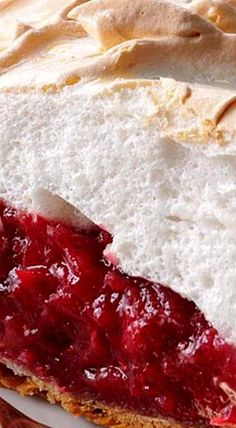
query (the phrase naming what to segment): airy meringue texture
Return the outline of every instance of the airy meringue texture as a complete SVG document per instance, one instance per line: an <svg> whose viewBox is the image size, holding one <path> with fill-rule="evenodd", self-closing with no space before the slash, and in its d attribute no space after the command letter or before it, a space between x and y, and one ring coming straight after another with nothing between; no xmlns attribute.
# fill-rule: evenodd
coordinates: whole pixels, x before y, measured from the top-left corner
<svg viewBox="0 0 236 428"><path fill-rule="evenodd" d="M44 2L16 1L0 1L0 23L7 19L16 19L21 28L21 34L14 30L1 35L0 76L0 197L16 206L44 213L45 203L34 202L35 189L43 188L66 199L95 223L101 224L115 236L109 252L117 257L124 271L166 284L185 297L194 301L209 320L231 341L236 343L236 273L235 268L236 246L236 145L236 91L235 87L236 41L234 14L225 12L236 9L233 1L201 1L184 2L157 0L109 0Z"/></svg>

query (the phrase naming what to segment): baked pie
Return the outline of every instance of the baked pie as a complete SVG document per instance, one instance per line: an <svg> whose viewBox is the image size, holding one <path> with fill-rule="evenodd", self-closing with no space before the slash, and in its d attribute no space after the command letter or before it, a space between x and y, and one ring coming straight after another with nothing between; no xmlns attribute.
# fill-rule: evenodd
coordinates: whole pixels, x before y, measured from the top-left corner
<svg viewBox="0 0 236 428"><path fill-rule="evenodd" d="M53 403L57 402L74 415L82 415L100 425L115 427L202 427L236 425L236 171L236 5L234 1L202 0L185 1L163 0L43 0L5 0L0 2L0 119L0 384L26 394L41 395Z"/></svg>

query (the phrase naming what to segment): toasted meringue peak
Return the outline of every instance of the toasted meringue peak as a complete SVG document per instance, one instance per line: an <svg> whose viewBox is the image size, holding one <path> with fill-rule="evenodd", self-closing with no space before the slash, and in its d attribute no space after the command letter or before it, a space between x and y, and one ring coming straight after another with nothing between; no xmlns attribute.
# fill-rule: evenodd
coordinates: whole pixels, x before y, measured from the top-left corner
<svg viewBox="0 0 236 428"><path fill-rule="evenodd" d="M236 33L236 4L235 0L203 0L194 0L189 4L190 9L202 16L211 22L223 31L227 33Z"/></svg>
<svg viewBox="0 0 236 428"><path fill-rule="evenodd" d="M94 0L76 8L70 12L68 16L75 19L80 23L90 36L97 40L105 51L96 68L98 73L101 73L99 65L103 63L102 72L107 74L116 72L121 73L125 70L151 77L156 77L161 75L174 77L180 80L186 79L194 80L219 81L223 80L235 84L236 46L236 34L225 34L211 23L189 9L167 0L122 0L118 1L110 0ZM224 65L227 64L227 71Z"/></svg>
<svg viewBox="0 0 236 428"><path fill-rule="evenodd" d="M186 5L179 6L175 2L166 0L94 0L86 2L80 0L74 1L44 2L42 7L36 0L32 2L17 0L0 4L0 19L12 10L12 16L23 20L28 8L30 12L26 23L35 26L12 42L11 46L0 57L0 88L20 86L37 87L51 85L59 86L86 77L93 78L112 75L128 75L143 77L154 77L163 76L174 77L181 80L224 81L236 84L235 72L236 62L236 34L226 34L206 19L190 10Z"/></svg>
<svg viewBox="0 0 236 428"><path fill-rule="evenodd" d="M189 13L189 11L172 4L165 0L151 0L147 1L139 0L132 1L128 0L122 0L118 1L112 0L95 0L97 1L88 2L81 7L78 7L71 11L68 16L79 21L88 34L98 40L104 49L108 49L112 47L128 40L156 37L158 38L175 37L192 38L197 37L201 34L210 34L214 33L214 28L208 22L201 19L198 15Z"/></svg>
<svg viewBox="0 0 236 428"><path fill-rule="evenodd" d="M17 21L36 28L40 27L46 23L48 23L52 21L56 18L63 16L65 11L69 8L74 7L82 3L82 0L15 0L0 0L0 19L9 18L13 19Z"/></svg>
<svg viewBox="0 0 236 428"><path fill-rule="evenodd" d="M30 27L27 25L21 23L11 18L0 19L0 52L2 52L7 49L11 47L12 43L20 36L27 31Z"/></svg>

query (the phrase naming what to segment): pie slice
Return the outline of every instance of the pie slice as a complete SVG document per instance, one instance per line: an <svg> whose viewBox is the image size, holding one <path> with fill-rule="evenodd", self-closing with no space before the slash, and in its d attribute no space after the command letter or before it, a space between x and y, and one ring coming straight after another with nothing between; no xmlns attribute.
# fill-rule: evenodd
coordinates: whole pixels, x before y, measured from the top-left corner
<svg viewBox="0 0 236 428"><path fill-rule="evenodd" d="M236 426L236 273L235 266L236 244L235 210L236 202L236 46L234 2L178 2L163 0L19 1L0 1L0 22L5 30L1 33L0 84L0 383L27 395L41 395L53 403L58 402L71 413L84 416L100 425L120 428Z"/></svg>

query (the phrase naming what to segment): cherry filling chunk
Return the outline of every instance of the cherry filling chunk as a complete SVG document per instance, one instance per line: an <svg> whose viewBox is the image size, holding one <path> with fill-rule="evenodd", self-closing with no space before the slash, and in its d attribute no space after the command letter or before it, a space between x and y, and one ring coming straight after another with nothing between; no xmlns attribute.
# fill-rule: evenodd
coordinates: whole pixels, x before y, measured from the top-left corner
<svg viewBox="0 0 236 428"><path fill-rule="evenodd" d="M0 206L0 360L9 362L47 382L54 384L61 390L75 395L93 398L102 402L135 411L143 415L168 417L192 425L224 425L236 423L235 393L236 383L236 352L234 347L226 343L218 333L206 320L194 303L183 298L169 288L143 279L126 275L104 257L104 249L113 240L109 233L99 228L87 233L57 221L48 221L40 216L18 211L1 201Z"/></svg>

